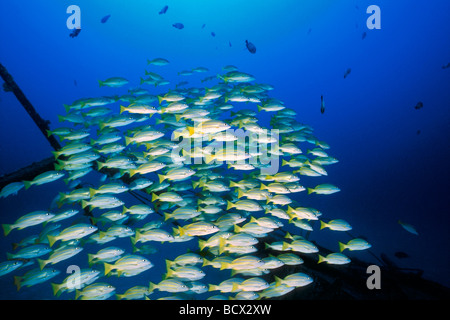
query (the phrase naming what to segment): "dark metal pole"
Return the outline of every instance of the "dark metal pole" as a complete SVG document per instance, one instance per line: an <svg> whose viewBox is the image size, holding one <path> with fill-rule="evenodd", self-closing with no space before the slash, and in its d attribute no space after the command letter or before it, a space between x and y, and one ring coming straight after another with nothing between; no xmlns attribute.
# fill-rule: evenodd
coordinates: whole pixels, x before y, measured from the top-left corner
<svg viewBox="0 0 450 320"><path fill-rule="evenodd" d="M9 91L13 92L16 97L31 117L50 144L55 150L59 150L61 147L58 141L52 135L48 136L46 131L49 130L48 122L41 118L39 114L36 111L33 106L16 83L13 78L8 72L6 68L0 63L0 75L5 82L3 86L5 91Z"/></svg>

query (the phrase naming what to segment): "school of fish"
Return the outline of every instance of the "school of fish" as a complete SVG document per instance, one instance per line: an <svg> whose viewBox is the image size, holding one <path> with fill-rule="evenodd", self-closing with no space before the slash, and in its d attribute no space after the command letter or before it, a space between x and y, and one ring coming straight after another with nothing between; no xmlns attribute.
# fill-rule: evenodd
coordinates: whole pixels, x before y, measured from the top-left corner
<svg viewBox="0 0 450 320"><path fill-rule="evenodd" d="M166 58L147 60L147 69L138 87L128 89L127 94L78 99L65 107L66 113L58 118L64 125L47 132L59 138L63 145L61 149L53 152L55 159L54 170L40 174L31 181L15 181L1 189L0 198L29 192L41 185L64 179L67 187L58 194L49 208L37 208L34 212L18 214L16 221L1 221L5 237L28 227L37 232L14 245L14 249L0 265L0 276L12 276L18 291L41 283L42 290L52 290L55 297L66 299L153 299L157 291L160 299L178 299L208 293L208 299L268 299L282 296L298 288L310 285L315 280L310 275L300 272L281 278L271 274L272 270L303 263L302 255L314 255L318 263L345 264L351 263L344 251L365 250L372 246L365 240L358 238L338 243L336 253L322 254L314 243L300 235L309 232L344 232L353 229L348 222L299 203L299 197L321 197L341 191L337 186L330 184L310 184L314 177L327 176L327 166L337 163L337 159L329 155L329 144L314 137L312 128L296 120L297 112L270 95L273 86L256 82L254 77L230 65L223 68L219 74L203 77L202 84L216 82L208 87L187 87L188 82L182 81L168 91L162 90L171 83L157 71L170 62ZM121 278L125 284L129 278L144 274L152 275L153 280L120 292L107 280L111 277ZM85 264L61 282L53 281L54 277L64 273L73 256L85 255ZM98 81L108 95L115 88L126 88L130 81L120 76ZM184 80L190 76L210 72L207 68L199 67L177 73ZM190 250L176 256L170 255L179 242L186 242ZM224 281L206 282L208 273L223 274ZM155 277L152 269L162 263L166 272ZM270 116L270 124L258 123L261 112ZM120 238L129 238L127 246L113 244ZM276 233L280 241L267 240Z"/></svg>

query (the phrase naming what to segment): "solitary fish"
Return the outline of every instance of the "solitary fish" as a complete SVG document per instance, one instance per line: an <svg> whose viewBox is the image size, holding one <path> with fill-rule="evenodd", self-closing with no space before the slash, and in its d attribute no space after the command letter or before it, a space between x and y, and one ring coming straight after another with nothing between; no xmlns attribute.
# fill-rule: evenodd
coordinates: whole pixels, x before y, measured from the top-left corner
<svg viewBox="0 0 450 320"><path fill-rule="evenodd" d="M246 46L249 52L253 54L256 53L256 49L255 45L247 40L245 40Z"/></svg>
<svg viewBox="0 0 450 320"><path fill-rule="evenodd" d="M398 223L407 231L413 234L418 235L418 233L414 226L408 223L406 223L400 220L398 220Z"/></svg>
<svg viewBox="0 0 450 320"><path fill-rule="evenodd" d="M111 15L110 14L105 16L101 19L101 23L106 23L110 17Z"/></svg>
<svg viewBox="0 0 450 320"><path fill-rule="evenodd" d="M166 13L168 9L168 5L165 5L161 10L159 13L161 16L161 14L165 14Z"/></svg>
<svg viewBox="0 0 450 320"><path fill-rule="evenodd" d="M182 23L176 23L172 25L174 27L181 30L182 28L183 30L184 26Z"/></svg>
<svg viewBox="0 0 450 320"><path fill-rule="evenodd" d="M323 95L321 95L321 108L320 110L322 114L325 112L325 107L324 102Z"/></svg>

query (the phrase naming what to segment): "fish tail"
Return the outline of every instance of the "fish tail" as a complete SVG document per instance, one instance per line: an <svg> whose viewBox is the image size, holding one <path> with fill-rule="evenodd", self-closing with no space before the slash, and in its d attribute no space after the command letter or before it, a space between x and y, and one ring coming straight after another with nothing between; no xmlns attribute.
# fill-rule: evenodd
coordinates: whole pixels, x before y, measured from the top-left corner
<svg viewBox="0 0 450 320"><path fill-rule="evenodd" d="M159 180L161 184L167 177L167 176L160 174L158 174Z"/></svg>
<svg viewBox="0 0 450 320"><path fill-rule="evenodd" d="M105 276L110 273L114 266L115 265L109 264L105 262L104 265L104 274Z"/></svg>
<svg viewBox="0 0 450 320"><path fill-rule="evenodd" d="M282 279L276 276L274 276L275 282L275 287L277 287L281 285L282 283Z"/></svg>
<svg viewBox="0 0 450 320"><path fill-rule="evenodd" d="M238 191L238 197L237 195L238 199L244 196L244 192L240 189Z"/></svg>
<svg viewBox="0 0 450 320"><path fill-rule="evenodd" d="M217 285L209 284L209 288L208 291L214 291L219 290L218 288L220 287Z"/></svg>
<svg viewBox="0 0 450 320"><path fill-rule="evenodd" d="M130 137L125 137L125 144L128 146L131 142L132 144L132 138Z"/></svg>
<svg viewBox="0 0 450 320"><path fill-rule="evenodd" d="M234 205L231 201L227 200L227 211L234 207Z"/></svg>
<svg viewBox="0 0 450 320"><path fill-rule="evenodd" d="M191 136L195 133L195 128L190 126L187 126L188 131Z"/></svg>
<svg viewBox="0 0 450 320"><path fill-rule="evenodd" d="M285 242L283 242L282 245L282 251L284 251L289 248L289 243Z"/></svg>
<svg viewBox="0 0 450 320"><path fill-rule="evenodd" d="M120 114L122 114L125 110L126 112L126 107L125 107L121 105L120 108Z"/></svg>
<svg viewBox="0 0 450 320"><path fill-rule="evenodd" d="M41 270L43 269L48 262L48 260L37 259L37 261Z"/></svg>
<svg viewBox="0 0 450 320"><path fill-rule="evenodd" d="M220 265L220 270L223 270L228 268L230 264L225 262L221 262Z"/></svg>
<svg viewBox="0 0 450 320"><path fill-rule="evenodd" d="M23 277L18 276L14 276L14 283L17 287L17 291L19 291L21 287L21 282L23 278Z"/></svg>
<svg viewBox="0 0 450 320"><path fill-rule="evenodd" d="M105 85L103 81L99 80L98 79L99 87L101 87Z"/></svg>
<svg viewBox="0 0 450 320"><path fill-rule="evenodd" d="M290 163L284 159L282 159L282 166L288 165Z"/></svg>
<svg viewBox="0 0 450 320"><path fill-rule="evenodd" d="M312 188L307 188L308 192L308 194L310 194L314 192L314 189Z"/></svg>
<svg viewBox="0 0 450 320"><path fill-rule="evenodd" d="M241 232L242 228L243 227L239 227L238 225L235 225L234 228L234 232L237 233Z"/></svg>
<svg viewBox="0 0 450 320"><path fill-rule="evenodd" d="M338 242L339 246L340 252L344 251L346 249L346 245L340 242Z"/></svg>
<svg viewBox="0 0 450 320"><path fill-rule="evenodd" d="M219 254L222 254L225 248L225 238L221 237L219 240Z"/></svg>
<svg viewBox="0 0 450 320"><path fill-rule="evenodd" d="M84 200L83 199L81 204L83 209L87 207L89 205L88 201Z"/></svg>
<svg viewBox="0 0 450 320"><path fill-rule="evenodd" d="M151 293L155 290L153 289L156 289L156 284L155 284L151 282L149 282L149 290L148 288L149 293Z"/></svg>
<svg viewBox="0 0 450 320"><path fill-rule="evenodd" d="M87 254L88 258L88 262L89 266L91 266L93 262L94 258L94 254L89 254L89 253Z"/></svg>
<svg viewBox="0 0 450 320"><path fill-rule="evenodd" d="M233 282L231 291L234 292L238 291L239 289L239 285L238 283L234 283Z"/></svg>
<svg viewBox="0 0 450 320"><path fill-rule="evenodd" d="M93 197L95 195L96 191L95 189L91 188L89 188L89 193L90 197Z"/></svg>
<svg viewBox="0 0 450 320"><path fill-rule="evenodd" d="M46 130L47 136L48 137L49 137L54 133L52 131L48 130Z"/></svg>
<svg viewBox="0 0 450 320"><path fill-rule="evenodd" d="M321 230L327 227L327 224L325 222L321 221L320 222L320 230Z"/></svg>
<svg viewBox="0 0 450 320"><path fill-rule="evenodd" d="M57 296L58 292L60 291L61 285L55 284L56 283L51 283L51 288L52 286L54 296Z"/></svg>
<svg viewBox="0 0 450 320"><path fill-rule="evenodd" d="M201 251L205 248L206 244L206 240L202 240L200 239L198 240L199 246L200 251Z"/></svg>
<svg viewBox="0 0 450 320"><path fill-rule="evenodd" d="M261 182L260 190L264 190L269 188L268 187L262 183Z"/></svg>
<svg viewBox="0 0 450 320"><path fill-rule="evenodd" d="M30 188L32 184L32 181L23 181L24 185L26 190Z"/></svg>
<svg viewBox="0 0 450 320"><path fill-rule="evenodd" d="M158 195L157 195L154 193L152 193L152 200L151 201L153 202L157 200L158 199Z"/></svg>
<svg viewBox="0 0 450 320"><path fill-rule="evenodd" d="M54 243L58 240L56 236L48 235L47 236L49 242L49 246L52 247Z"/></svg>
<svg viewBox="0 0 450 320"><path fill-rule="evenodd" d="M76 290L75 299L76 301L82 294L80 290L76 289L75 292Z"/></svg>
<svg viewBox="0 0 450 320"><path fill-rule="evenodd" d="M318 258L318 263L321 263L327 260L324 259L326 258L324 257L323 256L319 254L318 256L319 260Z"/></svg>
<svg viewBox="0 0 450 320"><path fill-rule="evenodd" d="M60 115L58 115L58 120L59 122L63 122L65 120L64 116Z"/></svg>
<svg viewBox="0 0 450 320"><path fill-rule="evenodd" d="M161 96L157 96L159 103L160 105L164 99L165 98Z"/></svg>
<svg viewBox="0 0 450 320"><path fill-rule="evenodd" d="M2 227L4 231L4 235L6 236L10 233L13 228L13 225L11 224L2 224Z"/></svg>

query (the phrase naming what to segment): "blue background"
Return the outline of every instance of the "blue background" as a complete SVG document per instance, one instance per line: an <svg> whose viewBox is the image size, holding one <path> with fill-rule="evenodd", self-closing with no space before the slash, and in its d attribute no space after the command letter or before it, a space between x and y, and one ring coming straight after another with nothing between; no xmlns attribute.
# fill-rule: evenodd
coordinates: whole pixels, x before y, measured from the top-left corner
<svg viewBox="0 0 450 320"><path fill-rule="evenodd" d="M131 87L137 87L147 65L146 60L161 56L172 62L161 71L173 84L185 79L176 78L177 72L200 66L210 68L209 76L220 72L223 66L231 64L255 76L258 82L272 84L276 89L270 94L298 112L297 120L313 127L316 136L331 146L329 153L341 162L328 168L328 175L322 181L337 184L342 192L327 197L313 196L308 200L328 217L346 219L353 227L352 234L365 236L373 246L371 250L374 254L386 253L398 266L425 270L424 277L450 286L449 226L450 100L450 70L441 67L450 62L449 22L450 2L445 0L425 1L300 1L296 0L270 1L136 1L23 1L0 1L0 61L7 69L43 118L50 121L53 129L59 126L57 115L64 114L63 104L69 104L78 98L127 93L125 89L99 88L97 80L119 75L129 79ZM8 173L50 156L51 148L13 94L0 91L0 174ZM20 192L18 196L0 199L1 223L10 223L25 213L47 207L59 190L65 188L63 181ZM52 298L48 283L16 292L11 274L0 278L0 298ZM69 37L66 8L73 3L81 8L81 32L77 38ZM366 8L373 3L381 7L381 30L368 30ZM14 231L6 238L0 237L0 261L6 259L5 252L11 252L10 243L23 237ZM311 235L320 244L336 250L336 240L329 231ZM408 233L396 222L400 219L417 227L419 237ZM250 54L244 45L246 39L256 44L257 54ZM187 79L191 85L204 86L200 81L204 74ZM397 251L405 251L410 257L401 261L392 255ZM354 256L378 263L367 251ZM135 277L132 285L148 284L148 279ZM320 114L320 95L325 99L326 113ZM186 26L181 31L171 26L179 21ZM170 7L165 15L157 14L166 3ZM425 106L419 110L413 108L420 100ZM100 19L109 13L111 18L103 24ZM349 67L353 71L345 80L343 75ZM269 115L263 112L260 121L267 121ZM59 283L67 275L63 274L53 281ZM150 89L156 94L167 88Z"/></svg>

